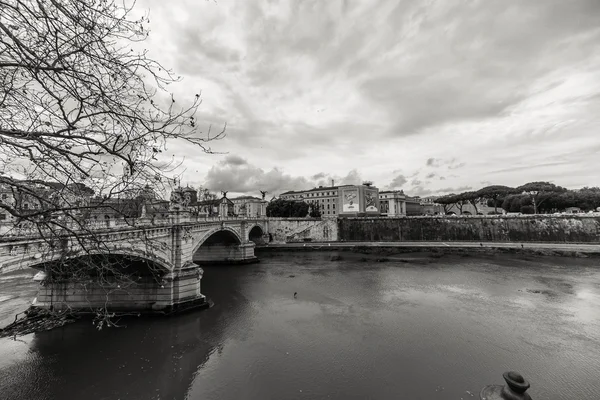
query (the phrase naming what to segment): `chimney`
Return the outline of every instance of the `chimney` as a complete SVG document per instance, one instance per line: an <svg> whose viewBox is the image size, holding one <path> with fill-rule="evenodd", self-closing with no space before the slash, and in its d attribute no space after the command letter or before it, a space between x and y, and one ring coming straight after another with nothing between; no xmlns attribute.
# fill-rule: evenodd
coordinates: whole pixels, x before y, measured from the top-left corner
<svg viewBox="0 0 600 400"><path fill-rule="evenodd" d="M334 179L331 180L331 185L332 187L335 186L334 183Z"/></svg>

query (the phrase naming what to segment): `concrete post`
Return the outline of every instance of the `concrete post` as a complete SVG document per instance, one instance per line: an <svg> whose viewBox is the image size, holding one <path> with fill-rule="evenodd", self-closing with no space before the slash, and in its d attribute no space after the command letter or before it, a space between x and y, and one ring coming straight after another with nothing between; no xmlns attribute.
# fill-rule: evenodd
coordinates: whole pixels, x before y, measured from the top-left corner
<svg viewBox="0 0 600 400"><path fill-rule="evenodd" d="M532 400L529 394L525 393L530 386L530 384L519 372L509 371L502 374L506 382L506 385L489 385L483 388L480 394L480 400Z"/></svg>

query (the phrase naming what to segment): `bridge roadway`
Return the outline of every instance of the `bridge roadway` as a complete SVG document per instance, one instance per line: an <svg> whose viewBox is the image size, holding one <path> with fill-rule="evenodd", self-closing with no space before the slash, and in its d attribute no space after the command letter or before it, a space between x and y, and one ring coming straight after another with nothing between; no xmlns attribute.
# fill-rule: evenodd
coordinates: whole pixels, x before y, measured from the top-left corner
<svg viewBox="0 0 600 400"><path fill-rule="evenodd" d="M206 299L199 289L203 271L198 264L221 262L250 262L256 260L254 253L255 243L262 243L268 235L268 222L266 218L223 218L207 220L193 220L184 213L178 212L158 225L146 219L118 224L90 223L76 233L70 234L65 230L62 235L53 234L46 238L33 234L3 239L0 243L0 273L27 267L45 270L46 278L41 285L34 306L56 309L94 309L107 307L116 310L162 312L204 303ZM125 260L122 265L141 262L145 266L135 271L135 276L124 281L123 277L134 272L104 274L101 278L67 276L57 277L55 266L64 265L66 260L83 259L89 260L100 255Z"/></svg>

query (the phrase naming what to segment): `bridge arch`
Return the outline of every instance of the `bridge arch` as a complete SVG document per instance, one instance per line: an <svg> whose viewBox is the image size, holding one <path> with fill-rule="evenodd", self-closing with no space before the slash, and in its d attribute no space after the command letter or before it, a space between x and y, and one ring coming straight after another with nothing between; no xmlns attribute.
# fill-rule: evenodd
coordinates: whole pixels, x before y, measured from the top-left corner
<svg viewBox="0 0 600 400"><path fill-rule="evenodd" d="M242 239L236 230L226 226L213 229L207 232L200 238L198 242L194 244L192 254L196 254L203 245L207 246L222 245L239 245L243 243Z"/></svg>
<svg viewBox="0 0 600 400"><path fill-rule="evenodd" d="M264 242L264 237L265 233L263 228L260 224L256 224L250 228L248 232L248 240L253 242L256 244L263 244Z"/></svg>

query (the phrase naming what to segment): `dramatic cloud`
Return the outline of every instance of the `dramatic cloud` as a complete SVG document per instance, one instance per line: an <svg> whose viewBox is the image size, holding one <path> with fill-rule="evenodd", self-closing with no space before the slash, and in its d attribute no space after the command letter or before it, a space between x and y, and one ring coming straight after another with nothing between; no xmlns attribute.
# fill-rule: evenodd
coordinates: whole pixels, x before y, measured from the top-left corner
<svg viewBox="0 0 600 400"><path fill-rule="evenodd" d="M428 166L438 167L440 162L440 160L433 158L428 158L426 164Z"/></svg>
<svg viewBox="0 0 600 400"><path fill-rule="evenodd" d="M345 185L353 185L351 184L357 185L363 183L363 180L360 175L356 170L351 170L348 174L340 179L340 184Z"/></svg>
<svg viewBox="0 0 600 400"><path fill-rule="evenodd" d="M234 155L229 155L220 163L224 165L229 165L238 166L247 164L246 160L238 156Z"/></svg>
<svg viewBox="0 0 600 400"><path fill-rule="evenodd" d="M393 179L389 185L390 190L391 189L399 189L403 187L408 181L408 180L404 175L400 174Z"/></svg>
<svg viewBox="0 0 600 400"><path fill-rule="evenodd" d="M416 186L411 189L411 195L414 195L422 197L431 196L436 196L453 193L461 193L467 191L472 190L472 186L450 187L446 187L435 190L430 189L422 186Z"/></svg>
<svg viewBox="0 0 600 400"><path fill-rule="evenodd" d="M463 163L452 164L448 165L448 169L453 170L451 169L456 169L464 167L467 164L463 162Z"/></svg>
<svg viewBox="0 0 600 400"><path fill-rule="evenodd" d="M293 177L276 168L266 171L258 167L247 164L239 165L222 163L211 168L208 172L206 179L205 187L214 191L225 190L240 194L245 193L257 193L262 190L266 190L272 194L277 195L283 191L292 190L302 188L308 188L312 185L308 180L302 177Z"/></svg>
<svg viewBox="0 0 600 400"><path fill-rule="evenodd" d="M145 44L151 55L183 76L183 83L170 88L182 100L201 91L204 102L197 117L205 138L208 125L216 129L227 123L227 138L210 145L215 152L228 152L231 156L205 157L188 145L170 145L169 152L185 160L185 180L206 181L251 190L256 185L299 190L303 184L357 183L369 179L379 186L402 187L400 176L422 182L409 190L436 193L448 186L455 188L473 186L482 181L516 186L529 181L550 180L567 187L598 185L600 142L600 2L596 0L565 0L444 1L430 2L367 0L228 2L139 0L138 12L149 7L152 33ZM225 166L243 175L217 178ZM441 177L426 184L429 173ZM275 179L271 185L263 179Z"/></svg>
<svg viewBox="0 0 600 400"><path fill-rule="evenodd" d="M222 190L230 191L232 195L241 194L256 194L265 189L271 194L276 196L283 192L291 190L305 190L320 186L329 186L334 181L336 185L353 184L359 184L364 181L356 170L349 171L345 176L329 175L318 173L308 178L301 176L295 176L285 173L282 169L276 168L265 170L247 162L239 163L240 159L229 156L209 169L205 180L201 185L215 192Z"/></svg>

